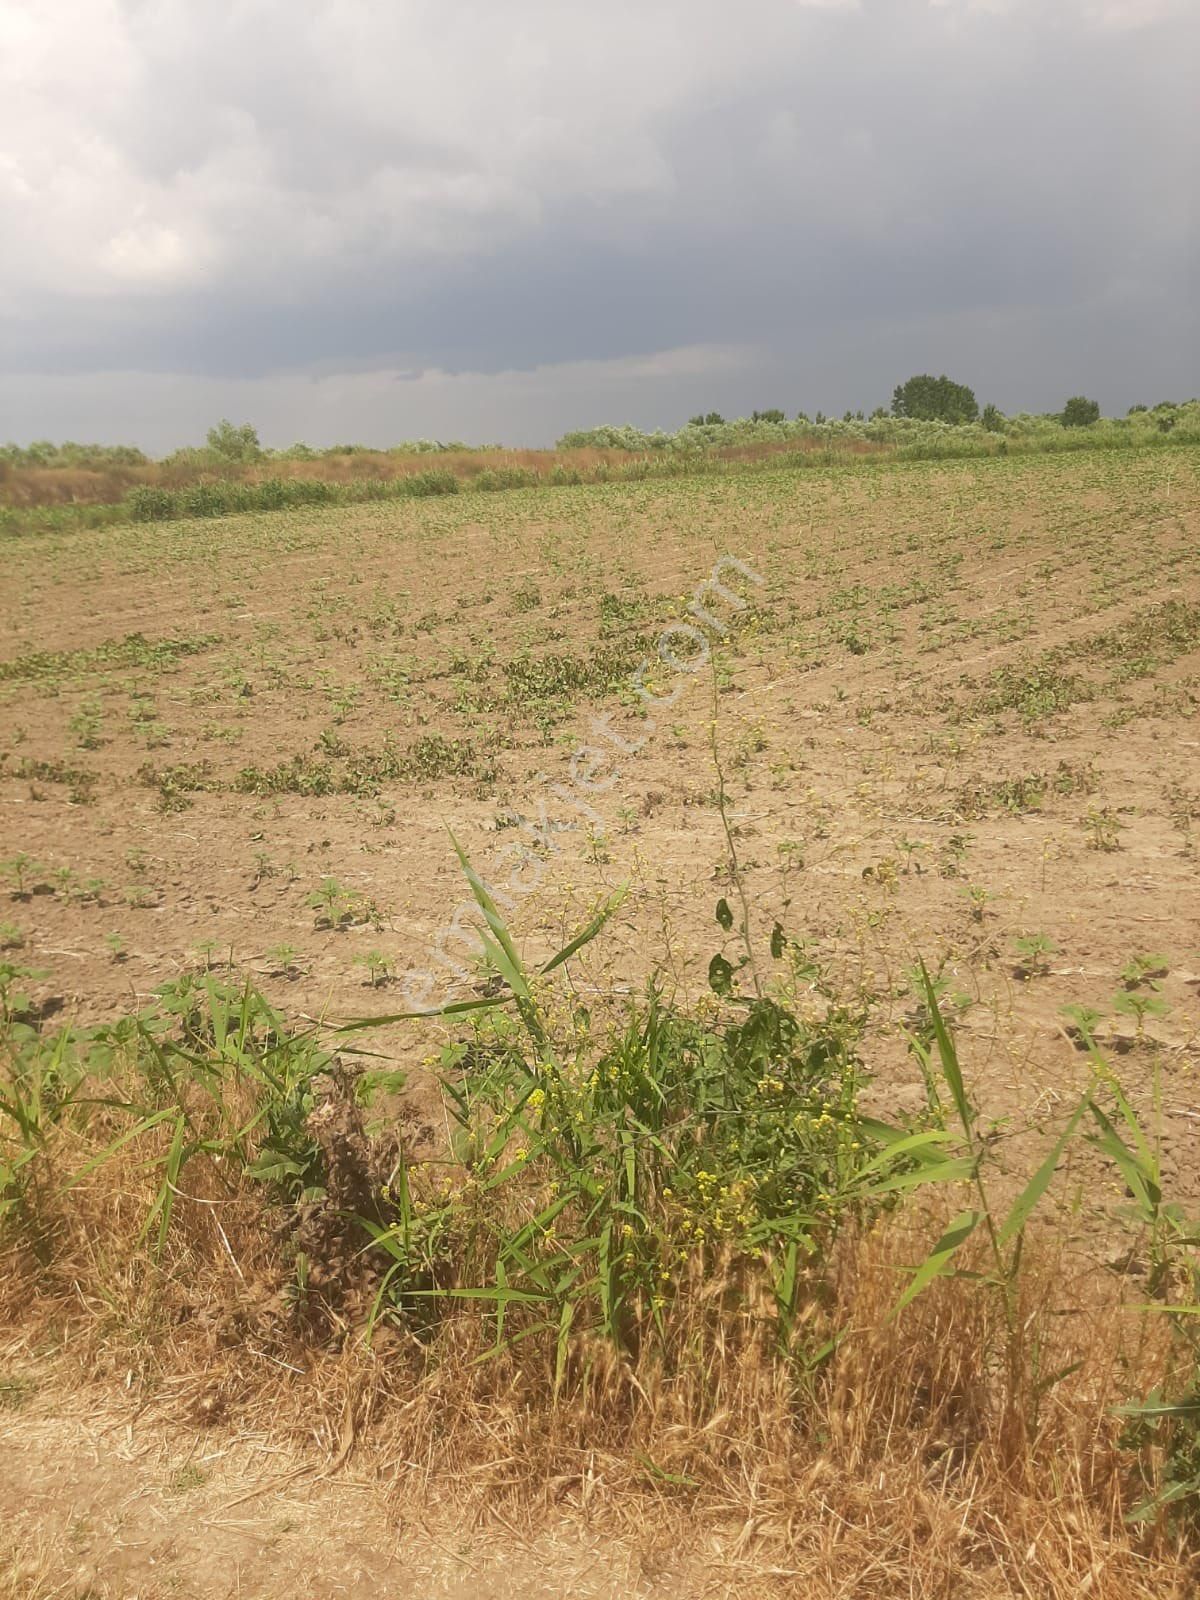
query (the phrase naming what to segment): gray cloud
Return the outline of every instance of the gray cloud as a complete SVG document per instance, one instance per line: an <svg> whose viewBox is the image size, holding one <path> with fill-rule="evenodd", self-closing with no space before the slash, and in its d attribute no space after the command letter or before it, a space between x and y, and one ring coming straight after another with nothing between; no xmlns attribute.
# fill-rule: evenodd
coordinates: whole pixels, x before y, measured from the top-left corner
<svg viewBox="0 0 1200 1600"><path fill-rule="evenodd" d="M0 3L0 435L134 436L162 449L219 411L251 415L272 439L435 433L543 442L568 425L618 418L671 424L699 405L872 406L911 368L945 367L1006 407L1049 405L1086 386L1110 408L1200 389L1200 332L1193 307L1200 266L1200 129L1193 108L1200 19L1190 0L877 0L612 2L605 10L546 0L495 6L320 0L300 12L271 0L189 7L180 0L63 0L46 20L13 0ZM144 409L137 384L170 403Z"/></svg>

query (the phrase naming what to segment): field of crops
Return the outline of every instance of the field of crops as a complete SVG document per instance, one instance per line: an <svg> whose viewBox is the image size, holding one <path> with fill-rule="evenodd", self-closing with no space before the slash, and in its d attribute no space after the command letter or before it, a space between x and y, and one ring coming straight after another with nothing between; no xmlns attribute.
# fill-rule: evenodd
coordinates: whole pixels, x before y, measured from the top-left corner
<svg viewBox="0 0 1200 1600"><path fill-rule="evenodd" d="M1200 1051L1200 448L892 463L477 493L11 538L5 547L0 641L0 1008L14 1063L71 1024L124 1049L111 1024L151 1008L184 1021L184 1043L261 1085L263 1013L220 1009L248 983L283 1019L381 1090L371 1115L401 1127L406 1188L382 1210L325 1186L389 1253L372 1279L323 1309L322 1338L357 1307L374 1334L424 1340L433 1295L475 1292L484 1269L496 1349L537 1300L554 1312L522 1329L539 1384L595 1411L606 1451L629 1429L660 1497L719 1490L742 1524L758 1502L743 1480L766 1402L694 1376L669 1308L687 1303L686 1338L699 1337L699 1284L769 1257L773 1348L811 1385L839 1342L832 1305L890 1326L878 1260L815 1297L822 1338L803 1336L805 1248L880 1217L880 1198L909 1188L912 1168L861 1159L853 1109L897 1129L929 1129L934 1076L968 1143L938 1187L987 1163L1000 1208L1055 1147L1039 1201L1063 1282L1138 1269L1137 1295L1188 1296L1185 1216L1200 1202L1194 1082ZM64 1150L47 1169L99 1205L110 1169L150 1213L121 1225L190 1274L203 1254L184 1202L215 1149L157 1100L106 1126L110 1160ZM800 1036L827 1098L795 1112L789 1100L698 1163L683 1136L702 1058L750 1096L782 1097ZM979 1587L945 1588L965 1487L930 1510L928 1594L1068 1594L1089 1568L1071 1544L1073 1478L1040 1588L1001 1587L1007 1557L972 1523ZM1156 1509L1155 1545L1087 1546L1092 1595L1154 1594L1192 1569L1187 1531ZM1022 1216L993 1240L1000 1340L931 1295L910 1346L972 1338L1016 1361ZM900 1522L842 1565L784 1541L771 1559L822 1595L887 1591ZM449 1149L470 1175L493 1163L509 1234L497 1259L432 1184ZM634 1426L574 1343L585 1330L642 1375L651 1345L673 1399ZM35 1212L15 1150L49 1149L29 1101L7 1094L0 1148L0 1226ZM333 1035L337 1023L515 995L534 1071L514 1104L515 1038L482 1009ZM353 1247L313 1232L306 1212L289 1294L315 1294ZM877 1350L829 1378L822 1415L852 1416L863 1383L890 1394ZM504 1422L502 1445L545 1482L570 1447L549 1424L535 1446ZM1090 1461L1078 1501L1118 1526L1134 1495ZM579 1086L568 1064L639 1006L637 1028ZM276 1269L227 1222L213 1253L246 1280ZM510 1172L544 1162L537 1261ZM699 1445L718 1393L736 1441L709 1477ZM595 1239L587 1228L617 1138L622 1188ZM130 1164L141 1140L170 1130L164 1184ZM333 1452L353 1403L341 1378L316 1430ZM812 1227L790 1234L768 1176L784 1172ZM1028 1413L1022 1435L1041 1473L1062 1437ZM851 1480L875 1448L847 1422L836 1469ZM1154 1382L1184 1376L1157 1334L1137 1347ZM54 1253L17 1238L23 1294ZM760 1491L774 1513L800 1469L791 1455ZM615 1135L631 1106L660 1166ZM1136 1360L1127 1389L1088 1388L1087 1405L1142 1398ZM296 1154L275 1126L246 1171ZM957 1427L950 1404L920 1422L925 1442ZM1096 1137L1052 1146L1078 1106ZM1129 1352L1107 1320L1103 1360L1131 1369ZM892 1283L930 1248L927 1238L881 1274ZM746 1013L777 1030L752 1041L729 1020ZM46 1305L64 1306L70 1273L46 1287ZM992 1423L1011 1446L1010 1395ZM673 1414L691 1452L670 1458ZM526 976L567 952L541 987ZM222 1120L221 1160L241 1145ZM1161 1490L1162 1457L1139 1473Z"/></svg>
<svg viewBox="0 0 1200 1600"><path fill-rule="evenodd" d="M1196 673L1200 636L1197 455L1175 453L903 467L559 490L112 531L10 544L0 625L5 959L40 970L38 1004L86 1020L127 1010L162 983L207 966L248 972L285 1011L351 1016L464 994L465 941L443 936L461 894L448 826L490 882L510 885L510 920L535 954L615 884L631 890L597 954L620 982L661 969L689 993L702 989L714 945L713 903L730 889L713 735L756 938L779 920L823 965L904 1005L906 974L919 954L974 1003L963 1016L988 1079L1030 1104L1072 1063L1060 1008L1074 1003L1106 1012L1100 1033L1157 1032L1171 1050L1185 1046L1200 932L1192 838L1200 800ZM1168 957L1163 1018L1113 1010L1126 964L1145 953ZM720 568L730 595L700 594L725 636L687 610L723 556L752 569Z"/></svg>

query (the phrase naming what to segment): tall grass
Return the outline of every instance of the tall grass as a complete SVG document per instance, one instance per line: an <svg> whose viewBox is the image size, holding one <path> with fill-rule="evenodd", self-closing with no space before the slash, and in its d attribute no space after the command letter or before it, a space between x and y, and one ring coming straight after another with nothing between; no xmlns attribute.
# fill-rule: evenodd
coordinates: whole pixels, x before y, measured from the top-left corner
<svg viewBox="0 0 1200 1600"><path fill-rule="evenodd" d="M1200 1550L1199 1259L1194 1227L1165 1197L1152 1129L1141 1128L1109 1064L1092 1050L1089 1086L1024 1181L1001 1174L933 984L923 975L913 1045L929 1086L926 1112L897 1128L862 1113L864 1005L848 1001L778 929L760 994L741 996L722 968L709 1003L679 1011L652 989L620 1011L589 1012L566 980L574 956L605 927L612 901L536 973L527 967L485 886L463 861L482 919L490 993L440 1012L446 1136L433 1148L414 1143L395 1073L362 1043L376 1027L431 1018L371 1017L327 1037L291 1029L259 995L202 976L164 987L150 1011L101 1029L45 1031L34 1019L16 966L0 969L0 1315L27 1334L38 1326L124 1371L192 1373L206 1421L268 1395L304 1428L349 1406L383 1443L501 1505L599 1471L615 1504L631 1493L730 1510L772 1528L809 1592L949 1594L1184 1595ZM1129 1254L1150 1260L1149 1279L1101 1278L1036 1216L1062 1165L1088 1146L1129 1191Z"/></svg>

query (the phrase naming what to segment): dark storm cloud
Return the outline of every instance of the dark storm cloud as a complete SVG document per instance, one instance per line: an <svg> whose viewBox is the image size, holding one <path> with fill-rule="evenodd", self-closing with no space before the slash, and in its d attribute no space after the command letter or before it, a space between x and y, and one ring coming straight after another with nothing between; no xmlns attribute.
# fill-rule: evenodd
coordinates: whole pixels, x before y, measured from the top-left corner
<svg viewBox="0 0 1200 1600"><path fill-rule="evenodd" d="M745 6L739 30L713 5L618 9L609 24L633 29L618 50L598 39L592 13L523 0L508 11L524 23L478 41L464 24L433 23L434 12L402 6L392 35L376 38L385 12L373 4L326 6L282 37L265 27L272 7L214 9L216 25L196 40L167 7L128 8L124 31L107 3L78 4L129 92L117 108L97 104L90 152L73 184L65 148L54 171L22 157L21 132L36 133L43 94L33 71L1 114L0 208L19 246L0 278L0 433L45 432L59 394L85 374L143 372L210 396L259 383L276 416L256 415L268 436L307 412L279 404L282 380L303 375L394 369L460 374L462 415L489 436L542 437L554 383L540 377L537 395L488 375L572 367L562 395L578 406L579 363L617 363L661 351L707 349L715 354L598 394L592 415L562 417L563 426L611 416L602 402L797 406L875 405L911 367L947 366L1007 407L1050 405L1085 382L1111 408L1200 386L1194 294L1200 268L1198 132L1190 80L1200 36L1194 8L1150 0L1060 4L892 1L816 8L769 0ZM121 399L89 431L120 433ZM638 18L656 17L637 61ZM373 52L397 51L394 81ZM567 47L602 54L589 68ZM33 394L38 426L20 415Z"/></svg>

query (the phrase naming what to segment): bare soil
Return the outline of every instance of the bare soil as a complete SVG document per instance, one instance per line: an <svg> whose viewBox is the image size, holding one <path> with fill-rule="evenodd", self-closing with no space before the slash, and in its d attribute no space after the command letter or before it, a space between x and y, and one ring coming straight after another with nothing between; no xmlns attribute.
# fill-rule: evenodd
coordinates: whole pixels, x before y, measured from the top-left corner
<svg viewBox="0 0 1200 1600"><path fill-rule="evenodd" d="M628 881L632 893L581 985L640 984L651 970L694 994L721 939L711 908L730 887L711 739L712 673L659 671L644 681L674 703L645 716L632 679L726 553L751 564L762 584L723 574L753 608L711 602L732 630L718 653L717 740L759 954L775 918L894 1017L904 1012L904 975L919 954L975 1003L961 1017L976 1072L1012 1105L1028 1108L1078 1067L1060 1009L1074 1003L1107 1012L1100 1030L1138 1058L1153 1053L1173 1086L1194 1062L1200 952L1194 825L1200 817L1198 458L1192 453L974 463L519 493L13 542L0 607L4 744L0 781L0 860L25 852L38 866L30 898L0 903L45 1008L84 1022L148 1002L157 986L205 963L250 974L286 1013L341 1017L398 1009L410 970L437 972L436 1000L457 991L432 952L463 893L448 826L497 888L532 955L549 951L607 888ZM1111 1010L1124 966L1140 953L1166 956L1165 1015L1137 1020ZM297 757L303 784L359 782L358 793L237 793L247 767L266 773ZM330 876L375 919L330 930L307 900ZM373 785L354 769L390 744L420 769ZM391 1033L384 1047L412 1066L430 1044L412 1029ZM532 833L510 826L514 813L542 827L544 871L519 865ZM140 662L130 635L195 650ZM879 1063L907 1078L903 1047L880 1041ZM1052 942L1029 975L1014 941ZM390 965L379 989L363 959L375 949ZM458 743L456 755L425 747L430 734ZM70 774L94 774L82 805Z"/></svg>
<svg viewBox="0 0 1200 1600"><path fill-rule="evenodd" d="M1200 1058L1200 452L1184 451L817 471L497 494L13 541L6 549L0 623L0 925L41 1014L86 1024L150 1003L158 986L207 967L251 977L289 1018L341 1019L403 1009L422 969L438 975L430 1000L469 992L478 977L445 927L464 893L448 827L498 890L530 958L549 955L617 884L631 886L618 917L571 971L581 1001L603 1005L652 978L694 1002L714 952L742 953L713 917L719 896L738 904L719 799L723 790L762 979L772 981L769 933L777 919L816 965L873 1008L867 1053L880 1109L912 1109L924 1092L904 1038L917 957L944 978L970 1080L1017 1172L1091 1070L1068 1005L1095 1009L1097 1039L1161 1139L1176 1198L1200 1197L1195 1070ZM428 1527L395 1520L370 1477L329 1479L305 1456L274 1459L269 1439L220 1441L212 1458L167 1427L92 1417L87 1403L5 1416L0 1493L20 1513L5 1539L58 1582L82 1565L114 1594L671 1594L753 1592L708 1548L655 1576L653 1553L570 1524L521 1539L458 1529L435 1500ZM694 674L661 659L642 681L669 704L640 701L633 677L700 593L729 630ZM370 1036L383 1061L410 1071L410 1094L437 1139L437 1098L428 1071L447 1028L406 1022ZM744 561L762 582L722 569L744 609L700 589L724 555ZM1104 1256L1095 1220L1067 1214L1063 1225ZM334 878L338 927L310 901Z"/></svg>
<svg viewBox="0 0 1200 1600"><path fill-rule="evenodd" d="M589 1526L587 1516L541 1518L535 1531L494 1518L475 1527L433 1498L414 1509L400 1470L349 1465L334 1471L314 1453L289 1452L269 1435L212 1439L127 1410L61 1404L0 1421L0 1502L6 1510L0 1537L0 1594L7 1600L51 1600L63 1595L123 1600L259 1600L292 1594L308 1600L372 1600L382 1594L397 1600L563 1600L631 1600L634 1596L678 1599L754 1593L756 1562L733 1550L737 1531L692 1530L690 1540L679 1543L662 1528L635 1537Z"/></svg>

